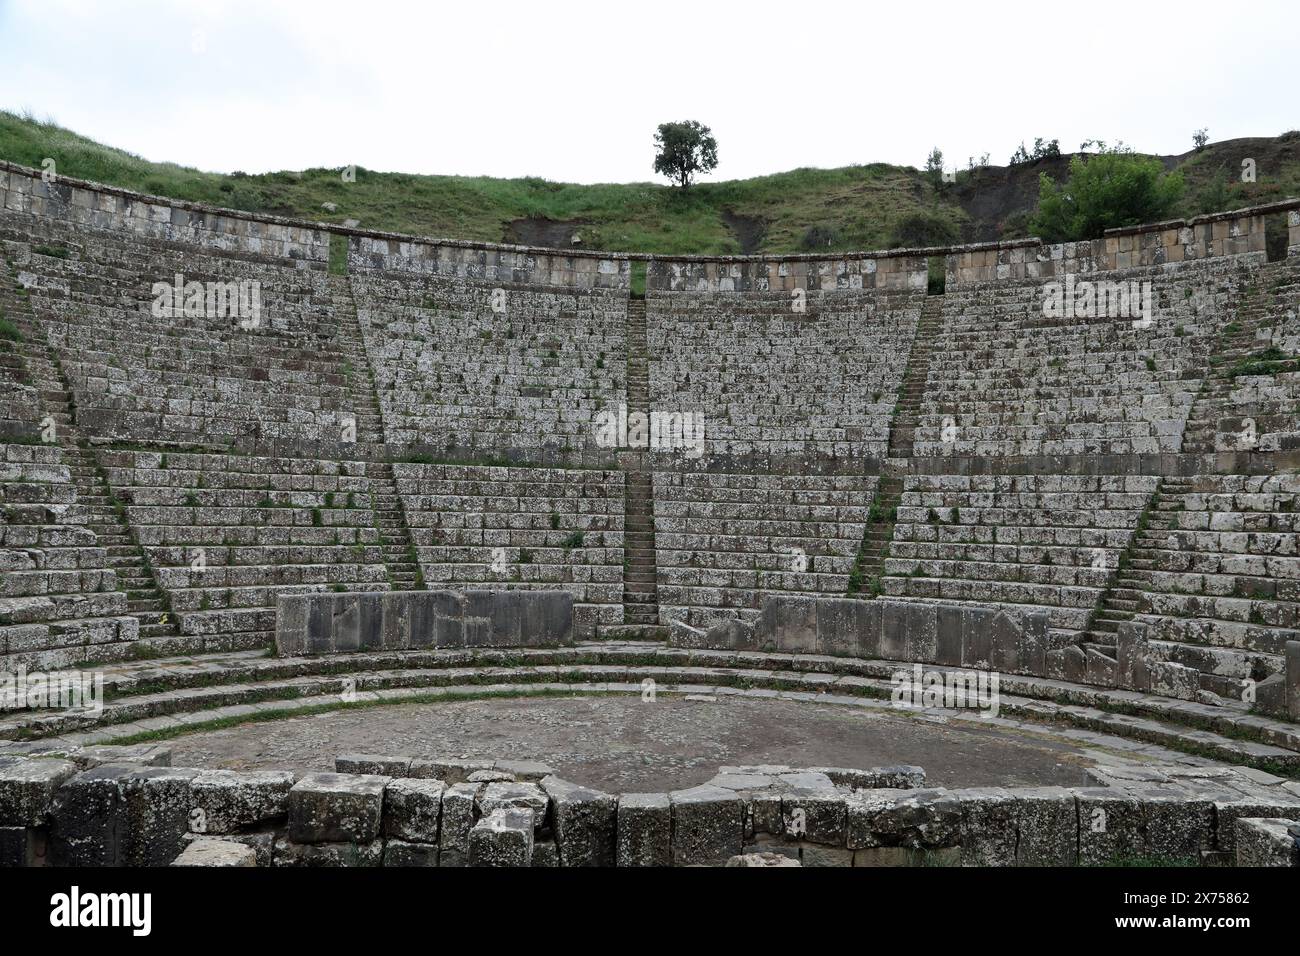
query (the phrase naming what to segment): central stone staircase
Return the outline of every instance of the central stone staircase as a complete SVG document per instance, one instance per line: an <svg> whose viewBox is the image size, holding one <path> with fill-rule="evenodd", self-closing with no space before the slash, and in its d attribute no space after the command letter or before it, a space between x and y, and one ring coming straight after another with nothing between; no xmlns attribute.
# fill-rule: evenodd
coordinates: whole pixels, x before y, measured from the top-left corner
<svg viewBox="0 0 1300 956"><path fill-rule="evenodd" d="M652 477L639 466L626 473L624 541L624 626L615 632L621 637L635 636L664 638L668 628L660 626L657 590L657 571ZM646 302L644 298L632 298L628 304L627 339L627 392L628 414L639 413L650 415L650 403L646 333Z"/></svg>
<svg viewBox="0 0 1300 956"><path fill-rule="evenodd" d="M897 509L903 492L903 480L913 449L913 435L919 419L919 410L929 372L930 358L941 328L942 297L928 295L924 301L905 375L901 386L890 429L889 459L881 469L881 477L871 509L868 524L850 582L849 593L874 597L880 594L880 579L893 535Z"/></svg>
<svg viewBox="0 0 1300 956"><path fill-rule="evenodd" d="M1133 619L1137 611L1139 594L1149 582L1154 556L1152 552L1165 547L1165 540L1173 526L1173 516L1180 506L1180 499L1192 489L1192 480L1187 478L1174 477L1163 479L1152 505L1141 518L1130 547L1121 557L1114 584L1104 595L1084 637L1085 643L1095 645L1110 657L1114 657L1120 624Z"/></svg>

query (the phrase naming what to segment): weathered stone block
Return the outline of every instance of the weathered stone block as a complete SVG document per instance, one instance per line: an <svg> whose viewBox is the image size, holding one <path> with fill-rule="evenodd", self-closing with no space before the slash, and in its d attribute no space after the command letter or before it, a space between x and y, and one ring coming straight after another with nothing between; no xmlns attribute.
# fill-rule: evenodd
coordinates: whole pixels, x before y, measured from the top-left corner
<svg viewBox="0 0 1300 956"><path fill-rule="evenodd" d="M77 774L77 766L69 760L46 758L7 758L0 758L0 827L32 827L44 825L53 802L55 792L61 784Z"/></svg>
<svg viewBox="0 0 1300 956"><path fill-rule="evenodd" d="M256 854L252 848L235 842L211 839L199 839L188 843L171 865L178 867L255 867L257 863Z"/></svg>
<svg viewBox="0 0 1300 956"><path fill-rule="evenodd" d="M50 812L50 861L57 866L124 866L128 864L129 844L126 837L129 824L125 782L138 768L127 765L106 764L81 773L65 781L56 792Z"/></svg>
<svg viewBox="0 0 1300 956"><path fill-rule="evenodd" d="M184 847L184 836L189 831L194 803L191 784L200 771L188 768L151 767L137 769L124 779L127 807L127 831L124 838L128 846L127 858L131 866L165 866L174 860Z"/></svg>
<svg viewBox="0 0 1300 956"><path fill-rule="evenodd" d="M733 856L726 861L725 867L797 867L801 866L800 860L781 854L772 852L756 852L752 853L745 853Z"/></svg>
<svg viewBox="0 0 1300 956"><path fill-rule="evenodd" d="M1101 866L1140 858L1146 855L1146 843L1143 831L1143 815L1138 800L1123 791L1111 788L1082 788L1073 790L1077 803L1079 852L1078 861L1080 865Z"/></svg>
<svg viewBox="0 0 1300 956"><path fill-rule="evenodd" d="M343 774L359 774L378 775L399 778L410 776L412 758L407 756L391 756L364 754L343 754L335 758L335 772Z"/></svg>
<svg viewBox="0 0 1300 956"><path fill-rule="evenodd" d="M386 837L411 843L438 844L443 795L446 788L442 781L434 779L392 779L384 789L383 832Z"/></svg>
<svg viewBox="0 0 1300 956"><path fill-rule="evenodd" d="M801 865L805 867L851 867L854 863L854 851L839 847L824 846L805 843L800 847L800 855Z"/></svg>
<svg viewBox="0 0 1300 956"><path fill-rule="evenodd" d="M549 798L538 784L499 781L487 783L478 799L480 813L485 816L499 809L513 808L527 811L533 819L535 829L540 829L547 825L549 804Z"/></svg>
<svg viewBox="0 0 1300 956"><path fill-rule="evenodd" d="M533 842L534 824L532 811L526 808L503 807L492 811L476 823L470 834L469 862L471 866L500 867L527 867L531 865Z"/></svg>
<svg viewBox="0 0 1300 956"><path fill-rule="evenodd" d="M810 843L842 846L846 840L847 809L844 791L835 790L813 790L797 789L782 794L782 817L784 833L788 837Z"/></svg>
<svg viewBox="0 0 1300 956"><path fill-rule="evenodd" d="M672 809L669 795L665 793L628 793L620 796L618 803L616 832L617 836L617 865L634 867L671 866Z"/></svg>
<svg viewBox="0 0 1300 956"><path fill-rule="evenodd" d="M440 851L438 846L429 844L407 842L395 839L385 840L383 859L383 867L436 867L440 865Z"/></svg>
<svg viewBox="0 0 1300 956"><path fill-rule="evenodd" d="M467 858L469 847L469 834L476 819L477 796L484 785L465 782L451 785L444 790L442 796L442 811L439 840L440 848L444 851L455 851ZM449 865L445 858L441 865Z"/></svg>
<svg viewBox="0 0 1300 956"><path fill-rule="evenodd" d="M380 833L385 786L390 778L380 776L325 773L314 773L304 777L289 790L289 839L298 844L319 844L349 842L363 845L376 840Z"/></svg>
<svg viewBox="0 0 1300 956"><path fill-rule="evenodd" d="M1242 818L1235 822L1236 865L1247 867L1300 867L1300 828L1291 820L1272 818Z"/></svg>
<svg viewBox="0 0 1300 956"><path fill-rule="evenodd" d="M672 855L674 865L724 865L727 859L740 853L743 846L744 818L744 802L735 792L718 787L707 785L670 793L672 816Z"/></svg>
<svg viewBox="0 0 1300 956"><path fill-rule="evenodd" d="M333 843L301 844L282 839L275 842L273 865L279 867L335 868L348 867L375 867L382 865L383 843L380 839L367 843Z"/></svg>
<svg viewBox="0 0 1300 956"><path fill-rule="evenodd" d="M1019 789L1015 793L1015 806L1018 840L1016 850L1016 863L1021 866L1071 866L1076 864L1078 857L1078 818L1075 797L1070 791L1056 787Z"/></svg>
<svg viewBox="0 0 1300 956"><path fill-rule="evenodd" d="M190 814L190 831L194 833L221 835L271 822L285 816L288 809L288 794L294 783L294 774L286 771L256 771L204 770L191 780L192 808Z"/></svg>
<svg viewBox="0 0 1300 956"><path fill-rule="evenodd" d="M1017 827L1016 801L1011 791L1000 788L970 788L952 791L953 796L960 801L962 812L960 841L962 862L966 865L979 866L1014 866L1016 861Z"/></svg>
<svg viewBox="0 0 1300 956"><path fill-rule="evenodd" d="M542 779L541 786L551 800L553 828L562 866L610 866L616 863L616 831L617 799L612 795L577 785L553 776Z"/></svg>
<svg viewBox="0 0 1300 956"><path fill-rule="evenodd" d="M48 844L45 829L30 827L0 827L0 868L11 868L44 866L47 858Z"/></svg>

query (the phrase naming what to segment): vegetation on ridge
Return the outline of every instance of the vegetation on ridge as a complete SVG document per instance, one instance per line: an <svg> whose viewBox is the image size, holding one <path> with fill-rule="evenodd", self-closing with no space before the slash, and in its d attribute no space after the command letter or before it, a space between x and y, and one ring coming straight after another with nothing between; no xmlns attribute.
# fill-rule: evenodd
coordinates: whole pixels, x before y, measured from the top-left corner
<svg viewBox="0 0 1300 956"><path fill-rule="evenodd" d="M304 218L334 224L356 219L363 227L439 237L560 245L541 229L559 223L567 245L573 232L582 240L575 247L666 254L780 253L874 249L923 244L1010 238L1027 235L1037 203L1040 172L1064 182L1069 157L1050 154L1008 167L971 164L950 182L934 182L922 169L878 163L830 169L802 169L744 180L697 183L687 190L650 183L581 185L557 183L533 177L515 179L374 172L357 167L354 182L345 182L340 169L313 169L249 175L208 173L170 163L151 162L48 123L0 111L0 158L40 169L45 158L54 158L58 173L160 195L260 213ZM1300 195L1300 132L1277 137L1228 141L1160 161L1184 174L1186 193L1172 214L1186 216ZM1258 183L1239 182L1241 157L1258 160Z"/></svg>

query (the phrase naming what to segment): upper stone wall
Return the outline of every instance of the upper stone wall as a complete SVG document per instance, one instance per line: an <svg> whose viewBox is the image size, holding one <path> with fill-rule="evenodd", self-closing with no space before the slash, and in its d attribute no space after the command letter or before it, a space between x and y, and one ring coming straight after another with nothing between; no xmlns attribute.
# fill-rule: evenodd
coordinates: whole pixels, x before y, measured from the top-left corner
<svg viewBox="0 0 1300 956"><path fill-rule="evenodd" d="M329 234L322 225L267 216L258 216L227 209L149 195L63 176L53 176L47 181L39 171L0 160L0 210L10 214L27 214L96 229L121 229L148 238L192 243L207 248L295 260L304 267L324 269L328 261Z"/></svg>
<svg viewBox="0 0 1300 956"><path fill-rule="evenodd" d="M152 238L194 243L205 247L292 259L307 268L326 268L331 235L347 236L349 268L360 271L395 270L522 284L629 290L632 261L647 262L647 289L659 291L741 292L846 289L925 289L928 258L945 256L948 288L1000 280L1117 270L1221 256L1265 256L1264 220L1267 215L1287 214L1289 255L1300 255L1300 199L1241 210L1110 231L1102 239L1048 245L1035 238L999 243L835 254L796 254L780 256L659 256L545 248L421 237L256 214L145 194L64 176L45 178L39 170L0 160L0 211L66 220L96 228L122 228Z"/></svg>
<svg viewBox="0 0 1300 956"><path fill-rule="evenodd" d="M647 289L656 291L755 292L805 290L872 289L892 290L925 289L927 281L926 249L833 255L818 255L652 258L647 268Z"/></svg>
<svg viewBox="0 0 1300 956"><path fill-rule="evenodd" d="M356 234L348 236L348 262L350 271L396 271L517 284L558 286L581 289L628 289L630 285L630 260L625 256L568 252L533 248L440 240L428 240L399 235Z"/></svg>
<svg viewBox="0 0 1300 956"><path fill-rule="evenodd" d="M948 289L1004 280L1042 278L1131 269L1227 256L1250 256L1262 262L1266 257L1265 221L1270 214L1288 214L1290 256L1300 255L1300 200L1289 200L1279 203L1204 216L1110 230L1100 239L1049 244L1035 238L961 247L946 252L946 285Z"/></svg>

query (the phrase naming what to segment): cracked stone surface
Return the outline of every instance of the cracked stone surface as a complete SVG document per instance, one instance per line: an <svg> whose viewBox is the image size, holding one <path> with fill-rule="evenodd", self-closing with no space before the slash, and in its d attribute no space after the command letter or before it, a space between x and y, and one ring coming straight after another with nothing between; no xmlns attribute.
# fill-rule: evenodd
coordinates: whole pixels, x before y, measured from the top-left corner
<svg viewBox="0 0 1300 956"><path fill-rule="evenodd" d="M337 754L351 752L388 753L427 758L452 756L544 760L564 779L612 792L663 791L695 787L715 776L719 765L777 764L864 767L905 763L925 766L930 786L1080 785L1084 769L1102 759L1102 752L1042 729L1032 735L978 721L945 721L865 712L852 708L769 699L753 700L723 697L713 701L691 701L663 696L654 702L606 697L488 700L397 706L326 714L185 735L170 742L174 765L250 769L330 770Z"/></svg>

